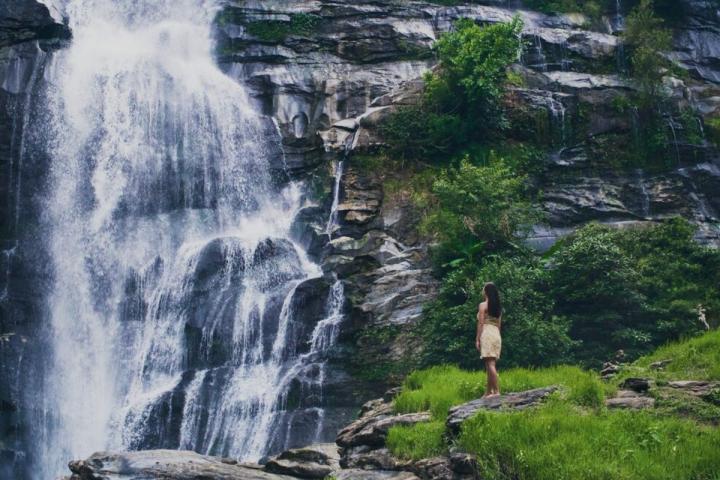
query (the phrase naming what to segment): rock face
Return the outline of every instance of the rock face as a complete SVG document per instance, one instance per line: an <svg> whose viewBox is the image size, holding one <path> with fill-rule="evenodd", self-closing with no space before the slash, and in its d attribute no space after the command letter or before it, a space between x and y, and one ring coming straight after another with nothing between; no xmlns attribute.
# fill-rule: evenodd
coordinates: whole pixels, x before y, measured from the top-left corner
<svg viewBox="0 0 720 480"><path fill-rule="evenodd" d="M44 306L39 294L49 275L43 261L42 236L33 231L39 216L36 198L39 187L46 179L48 168L43 155L34 149L30 139L35 133L28 126L28 118L41 114L34 101L43 87L43 74L53 51L70 38L70 32L56 10L37 0L3 0L0 4L0 265L0 280L0 356L0 478L24 478L28 456L25 450L28 419L25 398L36 401L31 392L36 390L41 368L22 360L34 357L39 347L34 331L42 320Z"/></svg>

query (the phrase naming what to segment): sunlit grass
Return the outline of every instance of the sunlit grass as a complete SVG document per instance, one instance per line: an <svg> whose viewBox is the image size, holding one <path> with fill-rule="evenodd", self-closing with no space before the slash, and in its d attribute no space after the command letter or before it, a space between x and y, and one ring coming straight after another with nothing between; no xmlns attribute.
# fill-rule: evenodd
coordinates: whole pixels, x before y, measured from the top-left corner
<svg viewBox="0 0 720 480"><path fill-rule="evenodd" d="M601 381L595 373L570 366L561 366L535 370L515 369L501 372L501 386L504 393L555 385L561 390L539 407L520 411L483 411L463 424L460 436L453 441L460 449L478 455L481 478L500 480L659 479L720 480L720 431L709 418L719 408L711 403L670 390L676 396L659 398L658 408L645 411L620 411L604 409L604 399L612 394L622 379L633 374L652 372L662 385L662 379L720 379L720 332L715 331L685 342L669 345L627 367L627 373L608 383ZM445 421L449 408L479 397L484 393L486 373L464 371L452 366L438 366L408 375L403 390L395 399L395 410L403 413L429 410L434 418L431 422L392 428L388 436L388 447L394 455L406 459L428 458L446 452L449 447L445 435ZM648 369L650 362L672 359L662 372Z"/></svg>
<svg viewBox="0 0 720 480"><path fill-rule="evenodd" d="M483 371L467 372L453 366L438 366L425 370L413 372L406 380L402 391L395 400L395 410L402 413L430 410L435 419L444 419L450 407L483 396L487 377ZM535 370L527 369L512 369L500 373L501 389L506 393L556 385L561 389L559 395L571 402L581 405L595 407L602 406L607 390L612 390L611 386L604 385L597 375L572 366L560 366Z"/></svg>
<svg viewBox="0 0 720 480"><path fill-rule="evenodd" d="M598 411L589 414L566 402L551 401L541 408L511 413L482 412L465 423L458 442L461 448L477 455L482 478L491 479L536 480L589 479L717 479L720 472L720 430L712 427L702 427L689 420L659 416L653 413L610 410Z"/></svg>
<svg viewBox="0 0 720 480"><path fill-rule="evenodd" d="M672 343L658 349L653 353L639 359L631 365L625 368L618 380L631 376L642 376L654 378L658 380L711 380L716 381L720 380L720 330L715 330L698 337L693 338L686 341ZM650 364L663 360L672 360L660 370L649 369Z"/></svg>

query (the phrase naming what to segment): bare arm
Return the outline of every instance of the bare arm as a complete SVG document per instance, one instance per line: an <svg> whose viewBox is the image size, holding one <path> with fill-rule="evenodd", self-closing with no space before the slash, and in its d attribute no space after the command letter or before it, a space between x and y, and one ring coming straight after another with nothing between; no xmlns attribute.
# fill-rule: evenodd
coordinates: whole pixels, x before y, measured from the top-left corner
<svg viewBox="0 0 720 480"><path fill-rule="evenodd" d="M485 322L485 311L482 302L478 308L478 312L476 316L477 321L476 340L476 348L479 352L481 348L481 344L480 340Z"/></svg>

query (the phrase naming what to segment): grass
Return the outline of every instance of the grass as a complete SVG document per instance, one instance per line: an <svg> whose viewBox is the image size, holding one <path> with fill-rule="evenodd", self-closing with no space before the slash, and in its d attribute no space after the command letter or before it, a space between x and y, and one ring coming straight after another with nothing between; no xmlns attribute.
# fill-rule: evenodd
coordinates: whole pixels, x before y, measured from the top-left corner
<svg viewBox="0 0 720 480"><path fill-rule="evenodd" d="M394 427L388 432L388 436L386 442L387 446L394 455L400 458L417 460L440 455L446 452L448 448L444 438L445 422L440 420L436 420L430 422L417 424L412 426L398 426Z"/></svg>
<svg viewBox="0 0 720 480"><path fill-rule="evenodd" d="M458 442L460 447L477 455L482 478L489 479L537 480L588 479L717 479L720 472L720 430L709 427L701 427L689 420L659 416L649 412L605 411L588 415L566 402L551 401L542 408L511 413L482 412L464 425Z"/></svg>
<svg viewBox="0 0 720 480"><path fill-rule="evenodd" d="M651 378L661 382L671 380L703 380L720 381L720 330L714 330L703 335L684 341L672 343L659 348L653 353L640 359L623 369L617 380L621 382L624 378L638 376ZM650 364L664 360L672 360L660 370L650 369Z"/></svg>
<svg viewBox="0 0 720 480"><path fill-rule="evenodd" d="M405 413L429 410L435 419L444 419L450 407L480 397L484 392L486 381L485 373L481 371L475 372L464 371L454 366L438 366L425 370L413 372L406 380L403 391L395 398L395 410L400 413ZM559 366L543 369L533 370L520 368L501 372L501 388L503 392L520 391L552 385L561 386L561 397L575 404L591 407L602 406L605 396L614 388L601 382L597 375L572 366Z"/></svg>
<svg viewBox="0 0 720 480"><path fill-rule="evenodd" d="M603 382L593 373L568 365L535 370L515 369L501 372L501 386L504 393L558 384L562 390L537 408L520 411L482 411L463 425L454 447L477 455L481 478L490 480L665 479L720 480L720 430L717 426L720 418L720 397L703 400L664 386L663 381L674 379L720 380L720 331L713 331L699 337L665 346L627 367L626 372L610 383ZM443 454L449 449L444 426L449 407L480 397L484 393L485 373L464 371L452 366L437 366L429 369L414 372L406 378L403 390L395 399L395 410L402 413L430 410L433 421L412 426L393 427L388 434L387 447L396 457L415 460ZM653 374L658 386L650 391L657 399L656 408L643 411L608 410L603 405L605 397L613 394L621 380L639 373ZM672 358L663 371L650 370L649 363Z"/></svg>

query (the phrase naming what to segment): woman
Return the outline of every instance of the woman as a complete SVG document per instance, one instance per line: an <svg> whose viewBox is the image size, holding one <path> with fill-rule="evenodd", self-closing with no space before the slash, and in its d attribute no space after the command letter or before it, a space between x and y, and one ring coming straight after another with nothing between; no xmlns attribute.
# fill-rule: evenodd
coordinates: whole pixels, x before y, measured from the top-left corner
<svg viewBox="0 0 720 480"><path fill-rule="evenodd" d="M496 361L500 357L501 347L501 339L500 332L502 311L498 289L491 281L483 287L484 301L479 306L477 317L477 322L476 347L485 363L487 375L487 386L485 394L483 398L496 396L500 395L498 374L496 368Z"/></svg>

